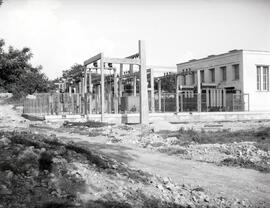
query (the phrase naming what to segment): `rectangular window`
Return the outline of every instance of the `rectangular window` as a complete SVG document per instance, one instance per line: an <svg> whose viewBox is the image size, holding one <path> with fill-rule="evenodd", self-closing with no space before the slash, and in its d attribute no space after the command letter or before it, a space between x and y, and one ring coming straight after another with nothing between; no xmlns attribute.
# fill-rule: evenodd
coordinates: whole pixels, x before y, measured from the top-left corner
<svg viewBox="0 0 270 208"><path fill-rule="evenodd" d="M205 70L201 70L200 73L201 82L204 83L205 82L204 71Z"/></svg>
<svg viewBox="0 0 270 208"><path fill-rule="evenodd" d="M257 66L257 90L260 91L269 91L269 67L267 66Z"/></svg>
<svg viewBox="0 0 270 208"><path fill-rule="evenodd" d="M239 80L240 77L239 72L239 64L236 64L232 65L234 73L234 80Z"/></svg>
<svg viewBox="0 0 270 208"><path fill-rule="evenodd" d="M186 85L186 76L183 76L183 83L184 81L183 85Z"/></svg>
<svg viewBox="0 0 270 208"><path fill-rule="evenodd" d="M196 72L192 71L192 84L195 84L195 73Z"/></svg>
<svg viewBox="0 0 270 208"><path fill-rule="evenodd" d="M259 66L257 66L257 90L260 91L261 91L261 67Z"/></svg>
<svg viewBox="0 0 270 208"><path fill-rule="evenodd" d="M269 91L269 68L265 66L263 68L263 90Z"/></svg>
<svg viewBox="0 0 270 208"><path fill-rule="evenodd" d="M210 80L211 82L215 82L215 69L213 68L208 70L210 71Z"/></svg>
<svg viewBox="0 0 270 208"><path fill-rule="evenodd" d="M221 76L222 76L221 80L224 81L228 80L227 79L227 70L225 65L224 67L220 67L221 71Z"/></svg>

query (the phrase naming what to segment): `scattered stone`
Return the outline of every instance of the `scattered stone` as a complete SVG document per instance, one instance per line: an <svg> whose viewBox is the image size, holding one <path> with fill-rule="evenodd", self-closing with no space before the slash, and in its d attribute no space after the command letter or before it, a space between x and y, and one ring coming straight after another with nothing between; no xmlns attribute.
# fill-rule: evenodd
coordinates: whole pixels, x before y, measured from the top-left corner
<svg viewBox="0 0 270 208"><path fill-rule="evenodd" d="M166 139L166 143L170 145L174 145L178 143L179 141L180 140L176 137L169 137Z"/></svg>

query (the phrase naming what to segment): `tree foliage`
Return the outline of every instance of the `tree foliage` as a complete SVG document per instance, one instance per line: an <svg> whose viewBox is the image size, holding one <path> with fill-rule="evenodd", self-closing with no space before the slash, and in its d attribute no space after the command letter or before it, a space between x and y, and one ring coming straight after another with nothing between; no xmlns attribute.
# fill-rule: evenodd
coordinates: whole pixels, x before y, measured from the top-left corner
<svg viewBox="0 0 270 208"><path fill-rule="evenodd" d="M72 79L72 81L76 83L77 82L79 82L81 77L83 76L84 66L80 64L74 64L74 65L69 68L71 69L65 70L64 70L62 74L62 78L67 79Z"/></svg>
<svg viewBox="0 0 270 208"><path fill-rule="evenodd" d="M15 97L19 97L23 96L27 94L32 94L35 92L47 92L50 84L48 79L45 74L41 72L43 66L34 67L31 65L30 60L32 58L32 54L29 48L26 47L21 50L13 48L11 45L6 52L4 48L5 43L4 40L0 40L0 88L6 91L13 93Z"/></svg>
<svg viewBox="0 0 270 208"><path fill-rule="evenodd" d="M163 92L175 92L176 90L176 84L175 77L173 76L164 76L164 77L161 81L161 88ZM158 80L155 80L155 89L158 89Z"/></svg>

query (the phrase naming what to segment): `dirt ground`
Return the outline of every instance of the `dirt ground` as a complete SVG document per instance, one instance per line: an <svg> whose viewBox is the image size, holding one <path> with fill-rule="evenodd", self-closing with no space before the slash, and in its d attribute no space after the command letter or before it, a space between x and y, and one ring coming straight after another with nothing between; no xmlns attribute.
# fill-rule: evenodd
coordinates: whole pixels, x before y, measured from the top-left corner
<svg viewBox="0 0 270 208"><path fill-rule="evenodd" d="M20 113L20 109L14 109L12 105L7 105L2 103L0 106L0 130L5 131L19 131L26 130L36 134L45 134L51 136L55 136L66 142L72 141L77 144L81 144L91 150L101 153L110 158L120 163L126 164L128 168L145 171L158 177L166 180L170 179L173 183L192 188L201 187L206 195L213 199L212 204L197 203L193 206L199 206L226 207L226 203L222 205L221 200L228 201L227 207L270 207L270 173L246 168L226 166L220 166L213 162L204 160L195 156L187 158L181 154L169 154L159 151L160 147L164 148L164 138L157 134L149 132L148 127L138 126L126 126L122 125L95 129L89 128L58 128L58 126L52 123L36 122L29 121L21 117ZM226 123L224 128L231 128L237 126L243 129L251 128L256 129L263 126L268 128L270 124L267 120L259 122ZM201 129L204 124L196 124L197 126L190 124L176 124L177 127ZM87 173L88 185L91 186L91 173ZM149 135L154 142L150 143L144 141ZM115 179L112 183L116 185L120 182ZM159 188L158 195L163 195ZM103 176L99 175L100 179L101 181ZM184 206L189 206L187 202ZM152 192L158 191L152 189ZM162 145L158 144L162 141Z"/></svg>

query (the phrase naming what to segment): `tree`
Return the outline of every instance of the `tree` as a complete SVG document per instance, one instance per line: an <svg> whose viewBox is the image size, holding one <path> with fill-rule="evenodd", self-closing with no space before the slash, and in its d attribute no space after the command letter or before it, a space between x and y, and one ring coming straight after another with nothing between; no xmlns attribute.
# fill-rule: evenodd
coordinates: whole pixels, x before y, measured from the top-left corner
<svg viewBox="0 0 270 208"><path fill-rule="evenodd" d="M83 76L83 73L84 69L83 65L79 64L74 64L74 65L70 67L70 69L63 71L62 76L65 79L73 79L74 82L79 82L81 77Z"/></svg>
<svg viewBox="0 0 270 208"><path fill-rule="evenodd" d="M43 66L34 67L31 65L30 60L32 58L32 54L29 48L26 47L21 50L12 48L11 45L6 53L3 48L5 44L4 40L0 40L0 87L5 90L14 94L15 97L19 97L23 96L27 94L32 94L35 92L47 92L49 88L49 81L45 74L41 72Z"/></svg>

